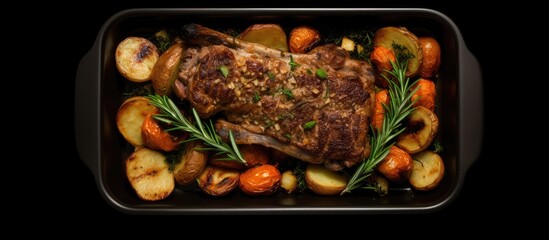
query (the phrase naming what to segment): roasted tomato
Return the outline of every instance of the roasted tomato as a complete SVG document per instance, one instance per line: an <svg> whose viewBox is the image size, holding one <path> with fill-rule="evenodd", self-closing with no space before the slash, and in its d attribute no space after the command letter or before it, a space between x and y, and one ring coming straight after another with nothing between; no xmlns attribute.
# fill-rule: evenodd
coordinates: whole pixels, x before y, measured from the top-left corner
<svg viewBox="0 0 549 240"><path fill-rule="evenodd" d="M375 97L376 101L374 109L374 113L372 119L372 126L377 129L379 130L382 128L384 117L385 109L383 105L384 103L385 105L389 104L389 97L388 90L384 89L376 93Z"/></svg>
<svg viewBox="0 0 549 240"><path fill-rule="evenodd" d="M269 195L275 193L278 189L280 185L281 175L279 171L275 166L267 164L256 166L257 167L250 168L243 172L240 176L240 180L239 184L240 188L244 193L252 195Z"/></svg>
<svg viewBox="0 0 549 240"><path fill-rule="evenodd" d="M377 167L377 170L381 173L388 179L394 182L402 182L408 179L410 175L413 166L413 162L412 158L408 153L401 149L395 146L392 146L388 155L381 161Z"/></svg>
<svg viewBox="0 0 549 240"><path fill-rule="evenodd" d="M161 150L167 152L175 150L180 142L186 138L186 133L179 137L173 136L167 132L162 129L160 125L156 122L152 116L152 114L148 114L145 119L143 123L141 128L142 138L146 147L157 150Z"/></svg>
<svg viewBox="0 0 549 240"><path fill-rule="evenodd" d="M422 106L432 111L434 111L435 107L436 87L434 83L432 81L424 79L419 79L413 87L415 87L419 86L418 90L414 93L412 97L412 101L416 100L417 98L417 102L414 105L415 107L420 106Z"/></svg>
<svg viewBox="0 0 549 240"><path fill-rule="evenodd" d="M316 29L306 26L295 27L290 33L289 44L290 51L293 53L305 53L313 47L317 43L320 41L321 37L319 33Z"/></svg>

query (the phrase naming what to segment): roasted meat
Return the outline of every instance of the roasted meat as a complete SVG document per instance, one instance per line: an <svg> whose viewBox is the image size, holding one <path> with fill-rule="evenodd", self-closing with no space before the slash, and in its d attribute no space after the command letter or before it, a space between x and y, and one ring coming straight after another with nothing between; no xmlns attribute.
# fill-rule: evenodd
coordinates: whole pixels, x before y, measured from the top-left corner
<svg viewBox="0 0 549 240"><path fill-rule="evenodd" d="M221 137L227 137L229 129L233 132L237 143L246 144L259 144L276 149L307 162L324 165L333 170L337 170L354 165L369 155L368 129L374 103L373 70L367 62L351 59L347 51L334 45L326 45L318 47L306 54L294 54L283 52L257 44L241 41L197 24L189 24L182 28L182 37L191 46L184 54L178 81L176 85L178 96L189 101L202 118L209 118L219 113L225 120L218 121L216 128Z"/></svg>

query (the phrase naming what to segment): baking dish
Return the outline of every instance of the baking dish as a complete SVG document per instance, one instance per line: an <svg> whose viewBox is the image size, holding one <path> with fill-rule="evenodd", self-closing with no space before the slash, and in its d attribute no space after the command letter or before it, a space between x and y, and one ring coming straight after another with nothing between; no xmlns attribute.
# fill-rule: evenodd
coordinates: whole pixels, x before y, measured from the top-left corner
<svg viewBox="0 0 549 240"><path fill-rule="evenodd" d="M254 213L287 214L303 213L307 214L431 212L447 206L459 193L468 168L479 156L482 143L483 120L482 83L480 67L477 61L467 48L459 30L449 18L438 12L427 9L337 9L130 9L115 14L102 26L90 51L82 59L77 70L75 93L75 129L78 152L82 160L93 173L100 192L108 203L119 211L137 214L249 214ZM330 197L306 193L299 195L289 195L283 192L267 197L256 197L248 196L237 191L225 197L209 197L190 187L178 187L167 199L156 202L146 202L139 199L127 181L123 164L131 150L116 128L115 119L126 81L117 71L114 61L114 54L117 43L129 35L149 33L160 28L178 28L187 23L200 23L209 27L244 26L263 22L275 22L287 27L299 25L321 25L354 26L359 25L382 26L404 26L413 32L422 32L434 36L440 43L443 57L438 79L437 114L441 122L438 137L445 149L441 155L445 162L446 173L442 183L434 190L427 192L419 192L404 188L391 189L389 196L384 197L362 192Z"/></svg>

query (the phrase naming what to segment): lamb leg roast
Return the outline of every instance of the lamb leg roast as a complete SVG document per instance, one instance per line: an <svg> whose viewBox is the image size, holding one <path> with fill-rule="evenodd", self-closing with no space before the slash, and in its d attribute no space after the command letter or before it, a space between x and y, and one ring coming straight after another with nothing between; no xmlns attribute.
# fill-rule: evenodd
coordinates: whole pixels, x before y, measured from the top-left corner
<svg viewBox="0 0 549 240"><path fill-rule="evenodd" d="M216 122L216 130L223 138L227 138L230 129L233 133L238 144L259 144L279 150L289 155L310 163L321 164L333 170L339 170L345 167L350 167L361 161L370 154L368 131L374 105L374 76L372 68L367 62L351 59L347 51L334 45L325 45L317 47L306 54L295 54L272 49L259 44L245 42L197 24L187 24L182 29L182 36L189 48L184 53L178 81L175 84L178 97L188 100L202 118L209 118L219 113L225 118Z"/></svg>

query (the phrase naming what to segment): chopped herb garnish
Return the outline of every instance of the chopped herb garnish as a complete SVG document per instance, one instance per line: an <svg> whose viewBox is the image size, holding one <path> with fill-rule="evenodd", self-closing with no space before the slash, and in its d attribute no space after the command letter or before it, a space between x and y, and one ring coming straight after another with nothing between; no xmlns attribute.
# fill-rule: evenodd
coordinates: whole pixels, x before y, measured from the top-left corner
<svg viewBox="0 0 549 240"><path fill-rule="evenodd" d="M291 71L294 71L296 67L297 67L301 64L299 64L295 62L294 61L293 57L294 56L290 55L290 61L289 63Z"/></svg>
<svg viewBox="0 0 549 240"><path fill-rule="evenodd" d="M292 135L288 133L285 133L284 136L285 137L289 139L291 139Z"/></svg>
<svg viewBox="0 0 549 240"><path fill-rule="evenodd" d="M219 69L219 70L225 79L228 76L229 72L229 70L227 66L223 65L224 66L220 66Z"/></svg>
<svg viewBox="0 0 549 240"><path fill-rule="evenodd" d="M289 89L281 89L281 91L285 96L286 94L287 99L290 100L294 98L292 91Z"/></svg>
<svg viewBox="0 0 549 240"><path fill-rule="evenodd" d="M316 74L318 77L322 79L326 79L328 75L327 76L327 72L324 69L320 68L316 70Z"/></svg>
<svg viewBox="0 0 549 240"><path fill-rule="evenodd" d="M274 74L271 72L267 72L267 74L270 80L275 80L275 74Z"/></svg>
<svg viewBox="0 0 549 240"><path fill-rule="evenodd" d="M254 92L253 101L254 102L256 103L260 101L261 99L261 98L258 93L259 92Z"/></svg>
<svg viewBox="0 0 549 240"><path fill-rule="evenodd" d="M309 69L306 70L307 74L312 75L313 75L313 72Z"/></svg>
<svg viewBox="0 0 549 240"><path fill-rule="evenodd" d="M304 124L303 126L305 130L308 130L313 128L317 123L317 122L313 120L314 121L310 121Z"/></svg>

